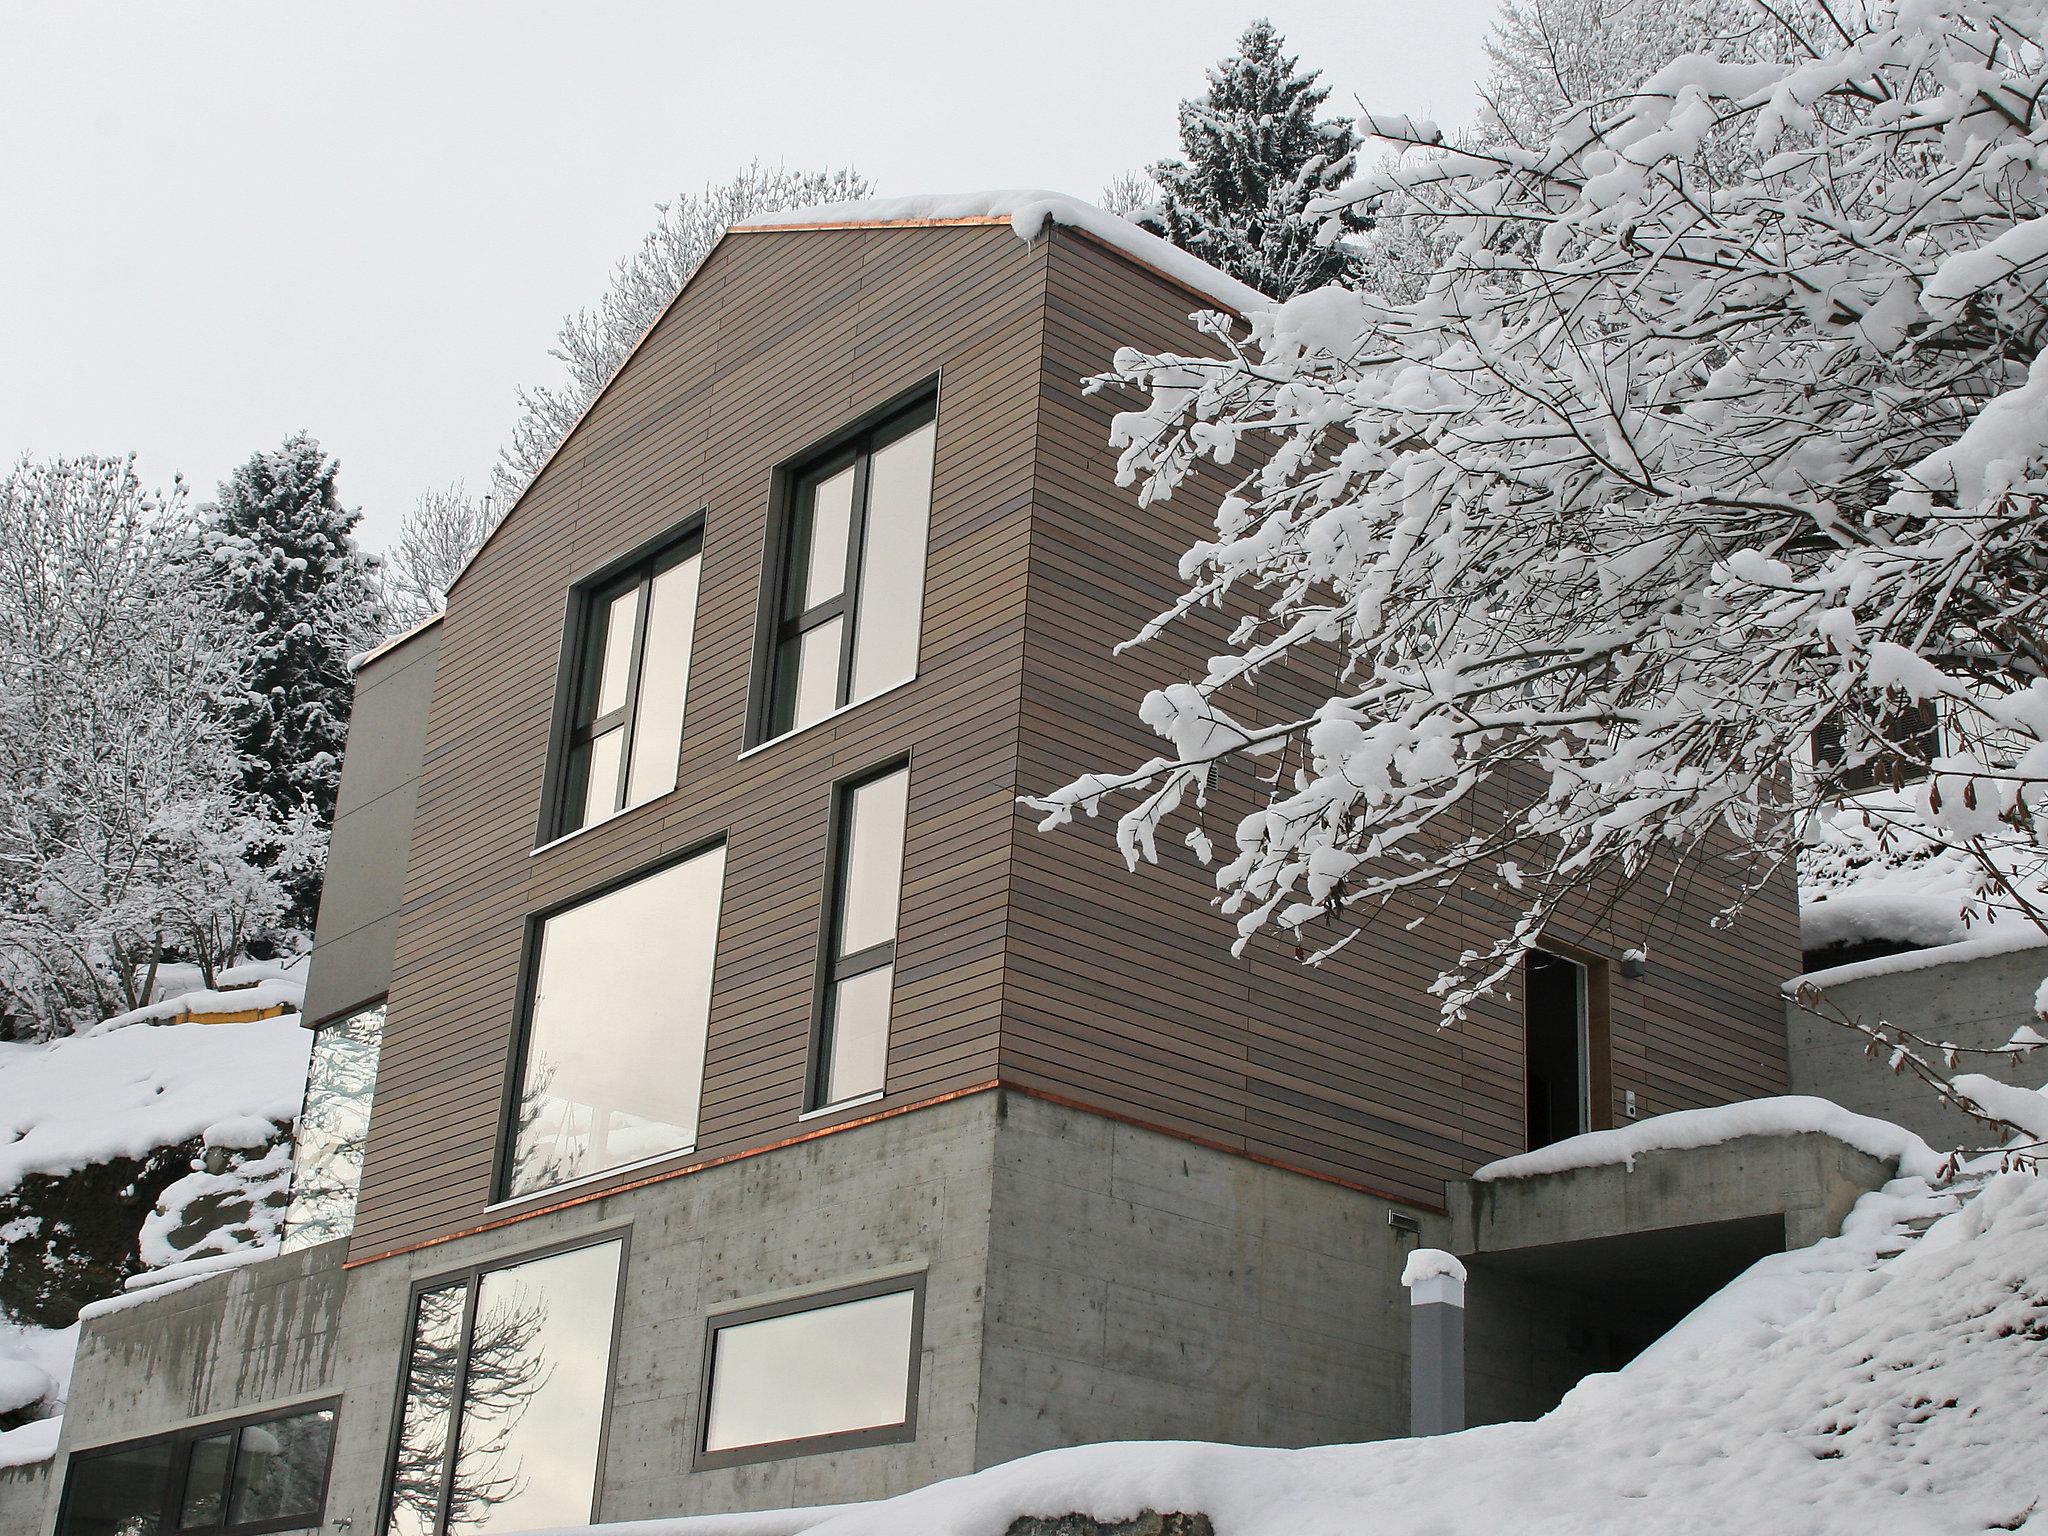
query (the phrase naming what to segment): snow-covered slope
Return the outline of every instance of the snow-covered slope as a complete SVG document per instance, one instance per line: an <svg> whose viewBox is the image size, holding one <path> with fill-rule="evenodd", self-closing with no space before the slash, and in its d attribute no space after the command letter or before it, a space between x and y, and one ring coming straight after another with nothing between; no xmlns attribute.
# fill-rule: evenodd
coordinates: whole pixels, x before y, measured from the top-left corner
<svg viewBox="0 0 2048 1536"><path fill-rule="evenodd" d="M107 1234L150 1269L263 1243L273 1237L289 1165L289 1140L281 1135L299 1111L311 1037L293 1012L245 1024L152 1024L141 1019L42 1045L0 1043L0 1270L19 1270L21 1291L44 1291L43 1275L61 1295L79 1272L100 1272L79 1262L80 1229L109 1213L67 1209L67 1181L128 1180L138 1163L161 1170L155 1205L139 1221L125 1204L111 1214L128 1227ZM59 1408L66 1389L76 1328L46 1325L68 1320L72 1306L38 1326L0 1311L0 1418L31 1416ZM55 1421L43 1420L0 1432L0 1467L41 1459L54 1447ZM189 1164L176 1149L194 1144L215 1171ZM298 983L274 983L281 999L296 1004Z"/></svg>
<svg viewBox="0 0 2048 1536"><path fill-rule="evenodd" d="M1145 1510L1207 1512L1220 1536L1921 1536L2006 1530L2048 1533L2048 1177L1997 1171L1995 1163L1970 1178L1968 1199L1905 1175L1859 1203L1838 1239L1762 1260L1624 1372L1588 1378L1545 1418L1432 1439L1292 1451L1190 1443L1109 1444L1043 1454L871 1505L602 1527L607 1536L1000 1536L1017 1516L1082 1512L1104 1521L1130 1520ZM2048 1100L2026 1094L2028 1111L2048 1128ZM1916 1242L1905 1223L1935 1220Z"/></svg>

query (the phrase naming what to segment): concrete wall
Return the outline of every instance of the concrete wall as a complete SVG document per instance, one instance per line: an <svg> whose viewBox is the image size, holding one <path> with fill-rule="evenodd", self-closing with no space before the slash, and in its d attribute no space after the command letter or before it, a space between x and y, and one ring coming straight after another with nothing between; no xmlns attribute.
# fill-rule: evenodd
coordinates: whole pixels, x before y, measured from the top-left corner
<svg viewBox="0 0 2048 1536"><path fill-rule="evenodd" d="M53 1516L50 1506L50 1476L51 1462L46 1461L32 1465L0 1469L0 1536L42 1536Z"/></svg>
<svg viewBox="0 0 2048 1536"><path fill-rule="evenodd" d="M1901 960L1922 959L1939 951L1816 973L1829 1001L1852 1017L1871 1024L1886 1019L1938 1040L1979 1047L2000 1046L2021 1024L2036 1023L2032 1000L2048 970L2048 947L2031 948L1896 971ZM1891 1074L1882 1062L1863 1055L1864 1037L1804 1010L1786 1000L1792 1092L1825 1097L1858 1112L1889 1120L1912 1129L1938 1148L1982 1144L1988 1133L1967 1117L1940 1105L1927 1087L1912 1076ZM2001 1059L1965 1058L1962 1068L2032 1088L2048 1083L2048 1050L2040 1050L2015 1069Z"/></svg>
<svg viewBox="0 0 2048 1536"><path fill-rule="evenodd" d="M358 671L305 1004L305 1017L316 1024L384 993L388 987L440 634L438 622L385 651Z"/></svg>
<svg viewBox="0 0 2048 1536"><path fill-rule="evenodd" d="M1011 1092L997 1139L977 1466L1057 1446L1126 1438L1192 1438L1279 1445L1326 1443L1407 1434L1408 1304L1398 1278L1414 1239L1388 1226L1389 1209L1403 1209L1422 1222L1425 1245L1443 1241L1444 1219L1347 1188Z"/></svg>

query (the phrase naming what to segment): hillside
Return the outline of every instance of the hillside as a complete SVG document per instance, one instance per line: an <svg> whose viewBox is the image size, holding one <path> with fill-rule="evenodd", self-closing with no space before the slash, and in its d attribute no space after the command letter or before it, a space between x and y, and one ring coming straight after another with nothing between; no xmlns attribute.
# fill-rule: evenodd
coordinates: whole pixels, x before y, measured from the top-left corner
<svg viewBox="0 0 2048 1536"><path fill-rule="evenodd" d="M109 1021L91 1032L45 1044L0 1043L0 1466L40 1458L54 1442L54 1415L62 1409L79 1309L169 1266L264 1246L274 1241L288 1188L291 1122L300 1108L310 1038L294 1010L245 1023L169 1023L194 1001L187 997ZM298 983L272 979L220 998L296 1003Z"/></svg>

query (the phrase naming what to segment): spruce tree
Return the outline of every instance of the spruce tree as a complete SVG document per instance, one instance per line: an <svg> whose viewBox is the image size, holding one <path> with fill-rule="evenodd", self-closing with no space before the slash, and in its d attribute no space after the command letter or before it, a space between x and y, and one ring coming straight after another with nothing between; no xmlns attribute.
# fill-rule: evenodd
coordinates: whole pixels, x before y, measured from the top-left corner
<svg viewBox="0 0 2048 1536"><path fill-rule="evenodd" d="M230 716L243 756L244 787L268 801L281 828L331 825L352 696L351 656L373 644L382 626L374 560L359 549L353 534L360 515L343 507L336 491L337 464L303 431L276 450L256 453L223 483L200 532L200 562L226 607L241 617L251 637L244 694ZM318 887L318 869L300 863L290 875L293 925L309 928Z"/></svg>
<svg viewBox="0 0 2048 1536"><path fill-rule="evenodd" d="M1149 168L1163 195L1160 205L1143 220L1147 228L1267 294L1282 299L1331 283L1354 282L1361 268L1361 256L1341 242L1320 239L1324 219L1307 212L1312 200L1341 186L1354 175L1357 139L1348 119L1316 117L1330 90L1317 84L1320 72L1298 73L1298 59L1281 54L1284 40L1270 22L1261 18L1244 31L1235 54L1210 70L1206 96L1181 102L1179 117L1183 159L1165 160ZM1355 232L1369 228L1369 220L1349 209L1338 217L1339 229Z"/></svg>

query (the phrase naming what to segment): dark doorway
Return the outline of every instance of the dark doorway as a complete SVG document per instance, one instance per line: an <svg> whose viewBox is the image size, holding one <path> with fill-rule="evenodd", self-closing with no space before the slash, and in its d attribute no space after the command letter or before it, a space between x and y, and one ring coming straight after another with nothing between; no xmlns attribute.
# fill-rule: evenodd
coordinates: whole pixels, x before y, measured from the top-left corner
<svg viewBox="0 0 2048 1536"><path fill-rule="evenodd" d="M1525 962L1524 998L1527 1125L1527 1146L1533 1149L1592 1129L1587 967L1558 955L1532 950Z"/></svg>

